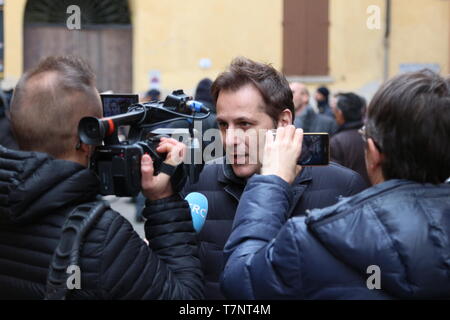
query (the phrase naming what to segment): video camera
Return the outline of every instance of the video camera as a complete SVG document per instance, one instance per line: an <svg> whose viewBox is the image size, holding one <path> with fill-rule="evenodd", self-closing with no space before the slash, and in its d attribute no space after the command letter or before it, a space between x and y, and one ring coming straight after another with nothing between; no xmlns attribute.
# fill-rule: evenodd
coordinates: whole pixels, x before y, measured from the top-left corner
<svg viewBox="0 0 450 320"><path fill-rule="evenodd" d="M187 95L180 89L167 96L164 101L131 104L126 112L101 119L93 117L86 117L80 120L78 131L80 139L83 143L96 146L95 152L90 159L90 168L95 171L100 179L101 195L136 196L141 190L141 156L147 152L152 158L156 176L160 171L161 165L167 154L160 154L156 150L162 136L169 137L180 132L180 128L172 129L163 127L176 120L186 120L189 124L187 133L189 134L188 153L193 154L196 148L202 148L195 141L193 125L193 120L201 120L207 118L210 114L210 110ZM177 167L175 174L171 178L172 185L176 189L183 184L188 174L192 182L198 181L199 167L193 164L184 164ZM119 141L118 130L120 126L131 126L126 141ZM202 112L203 116L195 115Z"/></svg>

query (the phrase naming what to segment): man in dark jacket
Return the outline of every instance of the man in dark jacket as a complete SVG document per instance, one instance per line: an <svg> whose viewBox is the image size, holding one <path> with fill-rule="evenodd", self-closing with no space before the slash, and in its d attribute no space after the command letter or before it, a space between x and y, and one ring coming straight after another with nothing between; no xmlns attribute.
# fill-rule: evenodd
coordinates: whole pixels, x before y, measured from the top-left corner
<svg viewBox="0 0 450 320"><path fill-rule="evenodd" d="M359 173L369 185L370 183L366 168L364 156L364 143L362 138L358 131L363 125L363 112L365 108L365 102L363 98L353 93L339 93L336 98L336 104L332 106L333 111L339 128L335 135L330 139L330 154L331 160L336 162Z"/></svg>
<svg viewBox="0 0 450 320"><path fill-rule="evenodd" d="M313 210L305 217L289 218L289 208L293 200L292 182L295 178L295 164L293 160L302 150L294 142L302 140L302 134L291 127L267 142L262 175L256 175L250 179L242 196L231 234L224 250L228 258L221 283L227 297L235 299L389 299L402 298L411 299L450 298L450 186L444 182L450 174L450 144L441 142L450 140L450 82L429 71L399 75L384 84L375 95L368 109L368 118L364 132L366 143L366 160L369 176L374 186L352 197L346 198L329 208ZM277 161L282 150L284 156L282 164ZM274 201L264 201L269 195Z"/></svg>
<svg viewBox="0 0 450 320"><path fill-rule="evenodd" d="M79 59L70 57L49 57L22 77L16 89L11 108L12 128L22 151L13 151L0 147L0 258L0 299L42 299L45 295L50 261L60 241L62 228L71 212L80 205L95 201L99 190L99 178L87 166L91 148L79 140L77 130L79 120L85 116L102 117L101 100L95 87L95 78L90 68ZM153 177L153 165L150 156L143 156L142 161L142 185L149 200L145 213L147 220L145 228L148 245L140 238L129 223L118 213L110 209L102 214L84 236L80 254L79 272L81 288L69 290L66 299L198 299L203 297L202 275L198 257L196 241L188 204L177 195L173 195L168 176L163 173ZM173 166L179 163L184 148L176 141L164 140L157 151L168 152L166 163Z"/></svg>
<svg viewBox="0 0 450 320"><path fill-rule="evenodd" d="M337 125L334 119L325 115L316 113L313 109L309 104L310 95L308 90L306 86L302 83L294 82L289 85L292 91L295 111L295 116L294 125L298 128L302 128L306 132L325 132L332 136L337 130Z"/></svg>
<svg viewBox="0 0 450 320"><path fill-rule="evenodd" d="M197 184L186 186L184 193L199 192L208 198L208 212L205 224L198 236L201 242L200 255L205 276L205 299L219 299L223 298L218 281L224 265L222 250L231 230L236 209L248 178L261 171L261 162L258 153L263 150L264 140L258 139L258 133L292 124L294 108L291 89L285 78L271 66L255 62L245 58L237 58L231 64L229 69L218 77L213 84L212 91L216 104L218 124L223 145L226 150L226 157L221 164L210 164L205 166ZM289 210L289 216L303 215L309 209L326 207L337 202L339 197L352 195L364 189L366 185L357 173L335 164L324 167L297 167L297 174L293 187L294 197ZM269 203L273 201L270 195L266 195L263 200Z"/></svg>

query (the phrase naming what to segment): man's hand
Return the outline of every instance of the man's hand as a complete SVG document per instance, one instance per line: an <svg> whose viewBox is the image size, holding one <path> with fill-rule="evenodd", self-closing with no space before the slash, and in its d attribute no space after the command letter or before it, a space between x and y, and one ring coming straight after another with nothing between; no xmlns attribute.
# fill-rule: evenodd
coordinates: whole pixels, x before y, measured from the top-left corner
<svg viewBox="0 0 450 320"><path fill-rule="evenodd" d="M148 154L144 154L141 160L141 165L142 181L141 179L142 192L144 196L153 201L171 196L173 192L170 180L170 176L164 173L160 173L156 176L153 175L154 171L153 162L151 158ZM183 162L185 151L185 146L184 144L173 139L165 138L161 138L161 141L156 151L160 153L167 153L165 163L172 166L177 166Z"/></svg>
<svg viewBox="0 0 450 320"><path fill-rule="evenodd" d="M278 176L290 184L294 181L298 173L297 161L300 156L303 138L303 129L297 129L292 125L285 127L280 127L277 129L276 138L274 139L272 132L268 131L266 134L266 138L264 151L263 164L261 171L261 175L276 175Z"/></svg>

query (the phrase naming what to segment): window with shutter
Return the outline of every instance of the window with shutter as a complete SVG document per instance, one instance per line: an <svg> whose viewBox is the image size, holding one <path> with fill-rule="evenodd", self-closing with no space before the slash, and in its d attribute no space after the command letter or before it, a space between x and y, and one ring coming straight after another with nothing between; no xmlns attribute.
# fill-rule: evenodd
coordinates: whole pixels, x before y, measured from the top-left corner
<svg viewBox="0 0 450 320"><path fill-rule="evenodd" d="M283 72L288 76L325 76L329 74L328 54L329 4L329 0L284 0L283 44Z"/></svg>

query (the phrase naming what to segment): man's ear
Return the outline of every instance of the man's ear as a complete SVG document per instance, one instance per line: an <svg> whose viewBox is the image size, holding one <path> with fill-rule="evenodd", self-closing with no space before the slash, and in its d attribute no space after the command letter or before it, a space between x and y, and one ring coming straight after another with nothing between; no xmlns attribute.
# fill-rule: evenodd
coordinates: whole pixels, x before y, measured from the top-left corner
<svg viewBox="0 0 450 320"><path fill-rule="evenodd" d="M345 124L343 123L345 122L343 113L340 109L336 107L336 108L333 110L335 115L336 121L339 125Z"/></svg>
<svg viewBox="0 0 450 320"><path fill-rule="evenodd" d="M77 145L75 146L75 150L67 157L63 159L68 160L76 162L86 167L88 166L90 156L94 147L81 142L82 141L78 141Z"/></svg>
<svg viewBox="0 0 450 320"><path fill-rule="evenodd" d="M382 162L384 157L382 153L381 154L374 142L371 138L367 138L366 159L366 167L368 175L373 186L374 185L382 182L386 180L383 175L382 166Z"/></svg>
<svg viewBox="0 0 450 320"><path fill-rule="evenodd" d="M80 147L78 148L77 149L77 150L88 156L90 156L91 150L92 150L92 146L84 143L80 141L78 146Z"/></svg>
<svg viewBox="0 0 450 320"><path fill-rule="evenodd" d="M288 109L284 109L280 115L279 114L278 123L278 127L285 127L289 125L292 125L293 116L291 111Z"/></svg>
<svg viewBox="0 0 450 320"><path fill-rule="evenodd" d="M381 167L382 155L376 146L372 138L368 138L367 141L367 157L369 161L370 169L374 170L375 169L379 167Z"/></svg>

